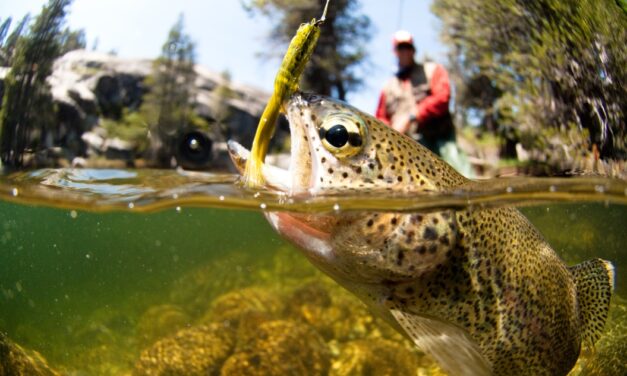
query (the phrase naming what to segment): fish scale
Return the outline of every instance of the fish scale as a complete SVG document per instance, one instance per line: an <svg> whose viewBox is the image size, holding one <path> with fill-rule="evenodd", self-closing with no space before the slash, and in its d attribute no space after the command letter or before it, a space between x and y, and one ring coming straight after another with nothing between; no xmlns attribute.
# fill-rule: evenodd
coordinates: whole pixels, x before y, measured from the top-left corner
<svg viewBox="0 0 627 376"><path fill-rule="evenodd" d="M613 268L609 262L597 259L569 268L563 263L536 229L516 208L470 208L424 213L363 212L303 213L274 212L266 214L272 226L283 236L301 248L310 261L368 304L372 310L437 360L441 367L451 375L566 375L576 362L582 344L591 345L600 335L607 316L613 285ZM469 181L430 151L357 109L329 98L307 94L297 94L287 104L292 142L290 180L280 183L287 194L335 194L348 191L387 194L423 194L453 189ZM243 169L241 147L231 144L230 151L238 168ZM278 181L270 175L266 181Z"/></svg>

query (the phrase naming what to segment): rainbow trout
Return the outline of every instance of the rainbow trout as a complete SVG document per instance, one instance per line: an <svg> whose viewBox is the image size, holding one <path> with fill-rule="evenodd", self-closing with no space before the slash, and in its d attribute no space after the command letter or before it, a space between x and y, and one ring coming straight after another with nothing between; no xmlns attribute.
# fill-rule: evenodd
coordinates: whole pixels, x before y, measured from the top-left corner
<svg viewBox="0 0 627 376"><path fill-rule="evenodd" d="M432 355L443 369L453 375L566 375L576 362L582 345L591 346L600 336L608 314L613 286L613 266L607 261L596 259L568 268L528 220L514 208L499 208L448 210L425 213L365 212L308 213L270 212L265 215L276 231L302 249L310 261L360 298L423 351ZM261 169L267 184L290 195L307 194L315 195L341 191L381 191L417 194L451 189L469 182L427 149L359 110L327 97L297 93L286 104L291 136L291 159L288 171L264 164ZM238 144L231 141L229 149L234 162L242 172L250 153Z"/></svg>

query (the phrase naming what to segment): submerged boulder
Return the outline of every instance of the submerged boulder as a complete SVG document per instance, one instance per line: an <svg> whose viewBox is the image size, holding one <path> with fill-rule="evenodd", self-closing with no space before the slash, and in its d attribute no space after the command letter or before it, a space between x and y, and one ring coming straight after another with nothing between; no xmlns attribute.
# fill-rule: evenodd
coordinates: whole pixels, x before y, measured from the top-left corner
<svg viewBox="0 0 627 376"><path fill-rule="evenodd" d="M307 325L289 320L276 320L262 323L242 341L238 343L235 353L228 358L221 369L221 376L237 375L326 375L330 364L330 350L320 335Z"/></svg>
<svg viewBox="0 0 627 376"><path fill-rule="evenodd" d="M341 346L340 355L333 363L330 373L331 376L366 375L415 375L419 365L417 354L398 343L380 338L370 338L357 340L345 343Z"/></svg>
<svg viewBox="0 0 627 376"><path fill-rule="evenodd" d="M232 327L237 327L241 321L252 314L256 317L266 316L270 318L276 317L283 312L284 304L280 296L272 291L261 287L251 287L232 291L217 297L211 304L209 311L205 314L201 320L203 322L215 321L218 322L228 322Z"/></svg>
<svg viewBox="0 0 627 376"><path fill-rule="evenodd" d="M174 335L160 340L150 347L142 352L135 366L134 375L200 376L217 374L224 361L231 352L235 343L235 333L230 327L217 323L206 325L201 325L181 330Z"/></svg>
<svg viewBox="0 0 627 376"><path fill-rule="evenodd" d="M5 334L0 331L0 376L26 375L33 376L54 376L61 375L49 367L46 361L38 352L24 349L7 338Z"/></svg>
<svg viewBox="0 0 627 376"><path fill-rule="evenodd" d="M139 344L144 346L152 344L159 339L176 332L180 329L191 324L191 320L189 316L181 307L170 304L163 304L150 307L139 319L136 330Z"/></svg>

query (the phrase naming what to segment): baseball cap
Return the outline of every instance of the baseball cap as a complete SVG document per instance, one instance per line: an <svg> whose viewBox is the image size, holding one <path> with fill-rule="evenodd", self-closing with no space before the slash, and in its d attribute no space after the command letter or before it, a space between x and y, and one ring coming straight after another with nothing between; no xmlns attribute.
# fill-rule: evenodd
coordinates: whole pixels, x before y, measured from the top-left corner
<svg viewBox="0 0 627 376"><path fill-rule="evenodd" d="M397 48L400 44L409 45L414 48L413 39L412 34L405 30L400 30L396 32L395 32L393 36L393 48Z"/></svg>

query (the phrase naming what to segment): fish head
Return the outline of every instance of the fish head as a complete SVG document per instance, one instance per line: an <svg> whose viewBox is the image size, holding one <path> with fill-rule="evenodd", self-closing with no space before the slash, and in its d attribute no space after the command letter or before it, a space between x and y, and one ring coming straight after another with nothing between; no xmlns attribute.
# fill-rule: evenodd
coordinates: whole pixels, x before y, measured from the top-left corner
<svg viewBox="0 0 627 376"><path fill-rule="evenodd" d="M264 163L261 170L268 186L294 196L373 192L392 193L417 193L441 190L465 182L464 178L442 160L412 139L397 132L375 118L343 102L315 94L295 93L285 105L291 136L291 159L287 171ZM393 248L394 244L390 241L395 235L402 216L392 213L362 213L358 212L316 213L271 212L266 214L273 227L282 235L306 251L306 255L319 267L338 279L353 279L365 282L405 279L422 270L420 264L399 263L397 251L381 252L384 248ZM248 156L246 149L230 141L229 149L232 159L242 172ZM436 260L424 262L425 267Z"/></svg>

